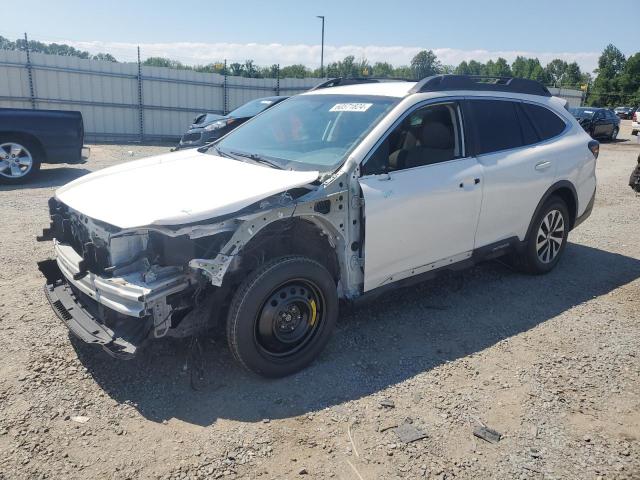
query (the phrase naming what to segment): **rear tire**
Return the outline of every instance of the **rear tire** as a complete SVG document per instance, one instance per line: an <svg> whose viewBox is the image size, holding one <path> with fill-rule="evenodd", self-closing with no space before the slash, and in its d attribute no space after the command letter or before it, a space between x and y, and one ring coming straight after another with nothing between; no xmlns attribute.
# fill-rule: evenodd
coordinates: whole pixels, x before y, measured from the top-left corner
<svg viewBox="0 0 640 480"><path fill-rule="evenodd" d="M300 370L313 361L326 345L333 331L338 315L338 302L336 284L333 278L324 266L314 260L301 256L288 256L272 260L248 275L237 290L232 300L227 319L227 338L230 349L236 359L248 370L267 377L282 377Z"/></svg>
<svg viewBox="0 0 640 480"><path fill-rule="evenodd" d="M565 202L559 197L551 196L543 205L539 212L533 220L530 227L524 249L517 259L517 264L523 272L536 275L550 272L557 264L566 246L570 224L570 216Z"/></svg>
<svg viewBox="0 0 640 480"><path fill-rule="evenodd" d="M2 136L0 139L0 184L4 184L15 185L24 183L34 178L39 171L43 154L39 146L33 141L17 136Z"/></svg>

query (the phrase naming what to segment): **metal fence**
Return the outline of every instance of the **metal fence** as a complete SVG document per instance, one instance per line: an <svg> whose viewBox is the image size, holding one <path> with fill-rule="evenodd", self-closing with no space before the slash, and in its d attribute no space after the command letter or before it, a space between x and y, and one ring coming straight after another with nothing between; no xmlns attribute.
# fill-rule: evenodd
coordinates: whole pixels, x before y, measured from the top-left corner
<svg viewBox="0 0 640 480"><path fill-rule="evenodd" d="M548 87L548 89L552 95L565 99L570 107L577 107L581 106L584 101L584 94L581 90L565 88L566 87Z"/></svg>
<svg viewBox="0 0 640 480"><path fill-rule="evenodd" d="M249 78L141 65L140 63L117 63L19 51L0 50L0 107L80 110L83 115L87 141L173 140L183 133L197 114L207 112L223 114L253 99L273 95L295 95L320 82L317 78L294 79L268 78Z"/></svg>
<svg viewBox="0 0 640 480"><path fill-rule="evenodd" d="M87 141L137 141L174 140L182 134L197 114L207 112L223 114L255 98L273 95L295 95L319 83L321 78L249 78L166 68L145 66L140 63L117 63L19 51L0 50L0 107L57 109L82 111ZM583 94L578 90L550 88L551 92L566 99L571 106L580 106Z"/></svg>

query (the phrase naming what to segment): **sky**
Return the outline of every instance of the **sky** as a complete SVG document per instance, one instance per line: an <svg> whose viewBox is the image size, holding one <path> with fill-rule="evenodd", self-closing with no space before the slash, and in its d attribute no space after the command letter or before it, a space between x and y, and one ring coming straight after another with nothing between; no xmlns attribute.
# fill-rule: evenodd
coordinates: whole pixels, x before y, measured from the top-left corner
<svg viewBox="0 0 640 480"><path fill-rule="evenodd" d="M636 32L640 16L640 0L615 0L615 11L621 15L603 14L603 0L436 0L407 1L389 0L296 0L219 0L215 1L123 0L0 0L0 10L11 20L0 23L0 35L14 40L26 31L33 40L63 42L93 53L108 52L123 62L136 59L136 46L140 45L143 58L150 56L165 56L190 64L204 64L227 59L231 62L252 59L259 65L302 63L314 69L320 65L321 22L316 16L325 15L325 64L339 60L350 54L373 62L387 61L395 65L408 64L413 55L423 49L432 49L444 64L457 65L460 61L473 59L483 61L501 56L511 61L518 55L537 56L543 64L554 58L577 61L586 72L596 68L598 57L607 44L614 43L626 56L640 50Z"/></svg>

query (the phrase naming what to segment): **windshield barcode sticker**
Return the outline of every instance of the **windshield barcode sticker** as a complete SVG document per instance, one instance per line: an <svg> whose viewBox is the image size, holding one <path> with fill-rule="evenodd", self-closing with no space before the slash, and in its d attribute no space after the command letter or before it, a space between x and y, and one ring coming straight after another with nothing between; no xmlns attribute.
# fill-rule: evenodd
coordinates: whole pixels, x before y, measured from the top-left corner
<svg viewBox="0 0 640 480"><path fill-rule="evenodd" d="M372 105L372 103L340 103L335 105L328 111L333 112L364 112L368 110Z"/></svg>

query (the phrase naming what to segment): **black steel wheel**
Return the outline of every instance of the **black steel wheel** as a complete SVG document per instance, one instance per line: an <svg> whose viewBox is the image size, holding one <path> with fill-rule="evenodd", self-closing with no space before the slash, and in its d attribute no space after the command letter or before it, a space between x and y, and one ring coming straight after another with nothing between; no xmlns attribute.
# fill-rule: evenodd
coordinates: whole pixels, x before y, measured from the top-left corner
<svg viewBox="0 0 640 480"><path fill-rule="evenodd" d="M235 294L230 307L227 322L227 337L230 348L235 357L245 368L264 376L279 377L294 373L310 363L320 352L328 342L337 318L338 304L336 285L334 279L324 266L313 260L299 255L274 259L247 276Z"/></svg>

